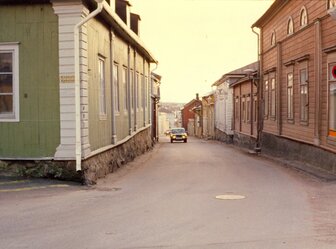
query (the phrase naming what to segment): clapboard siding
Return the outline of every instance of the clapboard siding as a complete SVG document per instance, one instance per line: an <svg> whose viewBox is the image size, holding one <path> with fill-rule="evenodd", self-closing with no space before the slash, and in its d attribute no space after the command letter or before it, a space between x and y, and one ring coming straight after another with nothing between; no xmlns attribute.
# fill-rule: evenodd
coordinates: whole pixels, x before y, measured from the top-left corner
<svg viewBox="0 0 336 249"><path fill-rule="evenodd" d="M60 140L59 126L60 114L59 110L58 65L58 41L57 37L58 31L57 18L52 9L51 5L16 6L3 6L0 10L0 42L19 42L19 74L20 80L19 84L20 88L19 96L20 112L20 121L16 123L8 123L0 122L0 157L5 158L33 158L52 157Z"/></svg>

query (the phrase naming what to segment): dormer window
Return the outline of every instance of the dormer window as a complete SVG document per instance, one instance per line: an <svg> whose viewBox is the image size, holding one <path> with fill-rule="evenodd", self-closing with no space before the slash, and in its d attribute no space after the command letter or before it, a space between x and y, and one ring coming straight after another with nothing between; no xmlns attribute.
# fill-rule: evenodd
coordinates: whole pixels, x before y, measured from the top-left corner
<svg viewBox="0 0 336 249"><path fill-rule="evenodd" d="M328 9L330 9L336 7L336 0L328 0Z"/></svg>
<svg viewBox="0 0 336 249"><path fill-rule="evenodd" d="M307 11L305 7L302 7L300 14L300 26L303 27L307 25L308 23L308 18Z"/></svg>
<svg viewBox="0 0 336 249"><path fill-rule="evenodd" d="M276 38L275 31L273 31L271 37L271 46L275 46L276 42Z"/></svg>
<svg viewBox="0 0 336 249"><path fill-rule="evenodd" d="M289 17L287 25L287 35L290 35L294 33L294 23L292 17Z"/></svg>

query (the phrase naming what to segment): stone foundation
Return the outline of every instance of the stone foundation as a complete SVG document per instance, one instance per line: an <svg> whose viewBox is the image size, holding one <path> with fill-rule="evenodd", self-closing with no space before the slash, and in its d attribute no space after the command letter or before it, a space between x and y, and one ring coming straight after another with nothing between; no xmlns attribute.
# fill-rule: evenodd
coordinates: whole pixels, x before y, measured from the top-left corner
<svg viewBox="0 0 336 249"><path fill-rule="evenodd" d="M150 128L148 128L135 135L124 143L117 146L109 150L103 152L92 157L82 161L82 172L76 172L76 165L75 161L41 161L0 161L0 171L1 175L30 177L49 178L53 178L63 180L79 181L85 184L95 184L98 178L101 178L115 171L123 165L131 161L136 157L144 153L153 148L154 144L151 138L150 132Z"/></svg>
<svg viewBox="0 0 336 249"><path fill-rule="evenodd" d="M154 144L151 138L150 129L146 129L136 135L126 142L110 150L101 153L84 161L82 164L83 171L85 184L95 184L98 178L101 178L115 171L123 165L131 161L136 157L144 153L153 148Z"/></svg>
<svg viewBox="0 0 336 249"><path fill-rule="evenodd" d="M294 161L298 161L313 167L327 171L333 174L336 174L336 157L335 153L327 151L315 146L284 138L271 134L266 133L262 133L261 141L262 145L262 153L270 156L282 158L286 160Z"/></svg>
<svg viewBox="0 0 336 249"><path fill-rule="evenodd" d="M233 142L233 135L229 135L226 133L220 130L215 128L215 139L222 142L229 144L232 144Z"/></svg>
<svg viewBox="0 0 336 249"><path fill-rule="evenodd" d="M254 150L256 145L256 138L250 136L242 133L239 133L235 132L233 138L233 144L236 146L250 150Z"/></svg>

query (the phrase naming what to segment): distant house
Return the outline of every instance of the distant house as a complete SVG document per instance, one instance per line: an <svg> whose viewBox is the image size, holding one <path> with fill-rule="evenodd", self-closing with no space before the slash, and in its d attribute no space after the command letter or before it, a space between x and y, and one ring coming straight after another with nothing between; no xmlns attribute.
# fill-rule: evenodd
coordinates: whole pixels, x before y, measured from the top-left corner
<svg viewBox="0 0 336 249"><path fill-rule="evenodd" d="M152 91L151 95L152 109L152 137L153 141L158 141L159 137L159 118L158 107L160 99L160 92L161 76L152 72L151 75L151 82L152 86L151 87Z"/></svg>
<svg viewBox="0 0 336 249"><path fill-rule="evenodd" d="M260 73L261 79L259 90L261 95L263 112L262 151L275 156L284 156L289 160L298 160L335 173L336 169L336 40L335 32L336 28L336 0L325 0L317 1L303 0L299 1L293 0L288 1L276 0L266 12L253 24L252 28L260 28L260 55L261 69Z"/></svg>
<svg viewBox="0 0 336 249"><path fill-rule="evenodd" d="M232 80L229 74L225 74L211 86L215 87L215 139L224 142L228 143L232 143L233 131L232 127L233 119L233 92L232 88L229 88L229 84Z"/></svg>
<svg viewBox="0 0 336 249"><path fill-rule="evenodd" d="M212 92L205 94L202 98L202 137L205 138L210 139L214 139L215 137L215 98L214 91L210 91Z"/></svg>
<svg viewBox="0 0 336 249"><path fill-rule="evenodd" d="M103 176L152 147L151 132L151 100L150 93L151 63L158 63L137 35L140 18L130 16L130 1L112 0L99 3L93 0L70 1L66 0L36 0L32 1L10 0L0 0L0 9L0 160L15 161L20 167L25 168L25 162L34 161L36 167L40 169L39 175L66 178L79 177L88 183L94 183L97 177Z"/></svg>
<svg viewBox="0 0 336 249"><path fill-rule="evenodd" d="M193 108L202 106L201 105L201 101L198 94L196 94L196 98L185 104L181 110L182 127L184 127L188 133L193 135L195 134L195 130L188 130L189 119L192 122L194 122L195 118L195 113L193 112ZM194 123L193 126L194 127L195 127Z"/></svg>
<svg viewBox="0 0 336 249"><path fill-rule="evenodd" d="M258 67L259 63L255 62L234 71L226 75L230 83L228 84L233 91L233 125L232 127L234 132L233 143L242 147L253 150L258 147L259 150L258 135L258 125L259 121L258 116L258 99L257 92L258 78L257 80L258 72Z"/></svg>

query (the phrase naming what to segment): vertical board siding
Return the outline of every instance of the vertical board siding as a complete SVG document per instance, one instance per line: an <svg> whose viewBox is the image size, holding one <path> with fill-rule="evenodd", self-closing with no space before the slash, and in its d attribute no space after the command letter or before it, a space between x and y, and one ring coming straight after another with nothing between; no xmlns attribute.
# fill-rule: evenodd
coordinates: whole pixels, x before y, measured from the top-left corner
<svg viewBox="0 0 336 249"><path fill-rule="evenodd" d="M8 123L0 122L0 135L1 139L0 148L0 157L9 158L28 158L51 157L53 156L60 140L59 109L58 64L58 42L57 38L58 30L57 18L50 5L34 5L28 6L20 5L18 6L2 6L0 10L0 42L19 42L19 76L20 80L19 84L20 90L19 96L20 106L20 121L16 123Z"/></svg>

